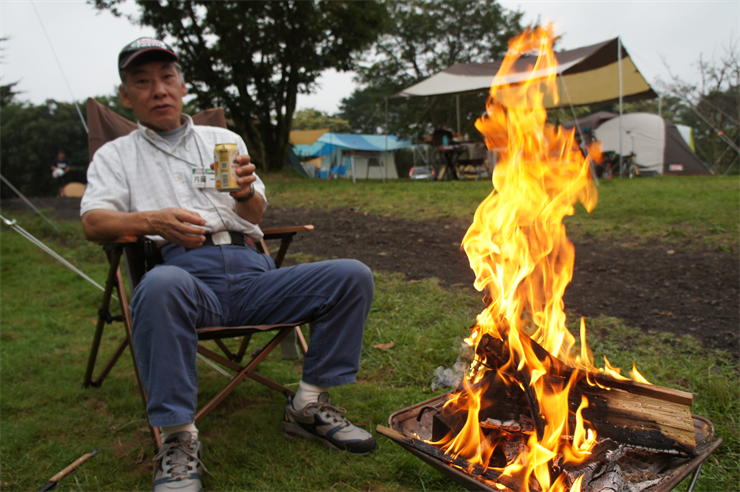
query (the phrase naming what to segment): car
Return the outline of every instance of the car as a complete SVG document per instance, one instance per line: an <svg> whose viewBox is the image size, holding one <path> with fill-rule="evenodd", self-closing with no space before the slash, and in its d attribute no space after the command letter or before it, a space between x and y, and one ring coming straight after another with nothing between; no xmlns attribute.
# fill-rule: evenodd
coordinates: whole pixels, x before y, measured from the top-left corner
<svg viewBox="0 0 740 492"><path fill-rule="evenodd" d="M426 180L428 181L436 179L436 172L434 168L430 166L415 166L410 169L409 174L409 178L413 180Z"/></svg>

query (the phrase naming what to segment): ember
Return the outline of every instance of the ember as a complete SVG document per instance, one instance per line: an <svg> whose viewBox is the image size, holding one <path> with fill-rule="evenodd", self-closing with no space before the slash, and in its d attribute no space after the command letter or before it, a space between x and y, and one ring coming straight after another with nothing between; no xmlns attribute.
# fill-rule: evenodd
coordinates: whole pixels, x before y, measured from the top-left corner
<svg viewBox="0 0 740 492"><path fill-rule="evenodd" d="M606 360L603 368L596 369L587 346L585 324L581 321L580 350L576 351L576 340L567 329L562 297L573 272L574 248L566 236L562 218L574 214L574 205L580 201L589 212L597 204L596 189L590 176L589 159L583 156L575 143L573 134L547 125L543 97L557 95L552 29L538 27L510 40L509 51L493 84L485 115L476 122L489 148L504 149L493 175L494 190L479 207L462 243L476 276L475 287L485 293L486 306L465 342L475 350L475 358L458 390L430 401L416 413L417 427L407 425L412 419L407 416L395 429L405 428L402 434L384 428L378 430L408 447L444 462L455 471L495 490L536 491L624 490L624 483L640 483L629 490L642 490L665 483L670 475L662 474L677 456L686 460L716 443L702 440L697 450L697 421L690 413L692 394L651 385L633 368L630 380ZM514 78L514 66L520 74L523 63L539 78Z"/></svg>

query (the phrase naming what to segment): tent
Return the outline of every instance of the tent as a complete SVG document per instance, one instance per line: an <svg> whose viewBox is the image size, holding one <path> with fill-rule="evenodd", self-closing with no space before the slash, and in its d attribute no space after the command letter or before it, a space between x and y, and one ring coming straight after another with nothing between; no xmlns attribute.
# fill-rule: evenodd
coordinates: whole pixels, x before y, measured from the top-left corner
<svg viewBox="0 0 740 492"><path fill-rule="evenodd" d="M293 149L298 156L304 159L304 168L309 176L313 176L315 159L320 159L320 177L352 177L353 181L357 179L375 179L398 178L394 154L395 150L410 147L412 143L392 135L374 135L346 134L326 132L322 135L311 145L294 145Z"/></svg>
<svg viewBox="0 0 740 492"><path fill-rule="evenodd" d="M712 174L705 165L692 151L673 123L669 122L657 115L645 113L633 113L622 116L621 127L623 155L635 153L635 162L639 167L641 172L645 171L651 174L683 175ZM620 145L620 124L619 117L614 117L598 125L594 132L595 139L601 142L603 152L612 152L619 153Z"/></svg>
<svg viewBox="0 0 740 492"><path fill-rule="evenodd" d="M558 94L560 102L555 103L554 94L546 94L544 102L546 108L558 108L561 104L574 106L618 102L620 97L619 55L621 51L622 101L633 101L658 97L636 67L618 37L601 43L555 54L558 65L549 70L543 70L533 75L530 71L537 57L529 56L520 58L514 65L514 73L493 80L503 62L456 64L390 97L417 97L461 94L488 91L492 88L544 77L555 73L559 75Z"/></svg>

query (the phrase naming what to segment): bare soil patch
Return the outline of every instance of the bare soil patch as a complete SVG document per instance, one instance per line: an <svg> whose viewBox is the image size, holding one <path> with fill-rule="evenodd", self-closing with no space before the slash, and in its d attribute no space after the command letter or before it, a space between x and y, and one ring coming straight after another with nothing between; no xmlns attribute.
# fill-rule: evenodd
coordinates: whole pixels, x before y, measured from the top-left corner
<svg viewBox="0 0 740 492"><path fill-rule="evenodd" d="M688 249L657 243L631 248L600 241L575 241L576 253L573 280L567 289L564 301L569 315L594 317L601 315L613 316L642 329L694 335L706 346L730 351L736 359L740 358L740 258L736 253L714 252ZM315 232L298 234L289 251L325 258L356 258L373 269L404 274L409 281L437 277L445 288L461 288L473 290L474 277L465 255L459 247L468 225L451 219L413 221L364 214L351 209L328 211L270 206L261 225L266 228L313 223ZM36 206L48 210L52 217L61 220L79 220L79 199L65 198L33 199ZM3 200L2 207L17 210L28 208L19 200Z"/></svg>
<svg viewBox="0 0 740 492"><path fill-rule="evenodd" d="M684 250L658 242L637 248L628 248L604 242L577 241L573 280L567 288L564 303L570 316L613 316L641 329L666 331L678 334L690 334L700 339L705 346L729 350L737 360L740 352L740 258L733 253ZM369 215L349 209L329 212L319 210L269 207L264 220L263 227L278 227L310 223L316 227L316 231L297 235L289 252L307 254L325 258L357 258L372 269L403 273L409 281L437 276L446 288L473 288L474 275L464 254L459 247L468 225L448 219L412 221Z"/></svg>

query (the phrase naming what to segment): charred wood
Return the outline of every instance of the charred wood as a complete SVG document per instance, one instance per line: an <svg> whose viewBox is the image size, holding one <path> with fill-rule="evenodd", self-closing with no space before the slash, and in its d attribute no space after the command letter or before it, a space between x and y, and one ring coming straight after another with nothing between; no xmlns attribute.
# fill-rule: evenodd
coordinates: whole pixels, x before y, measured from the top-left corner
<svg viewBox="0 0 740 492"><path fill-rule="evenodd" d="M581 396L586 396L589 405L583 412L584 417L600 436L633 445L661 449L674 449L694 454L696 447L693 419L686 403L691 401L684 392L637 383L631 384L598 374L581 372L582 376L569 393L569 407L574 414L581 403ZM485 365L514 379L526 388L528 379L509 364L509 352L503 341L485 333L478 344L477 355ZM535 353L552 371L543 378L552 387L563 387L575 370L553 357L532 341ZM539 404L535 407L536 397L526 393L525 403L538 428ZM608 390L589 383L588 379L610 385ZM509 407L516 406L522 407L522 397L509 402ZM485 399L499 404L501 400L486 392ZM510 385L509 390L522 392L518 385ZM509 408L509 413L514 413L514 408ZM503 375L496 378L503 382Z"/></svg>

